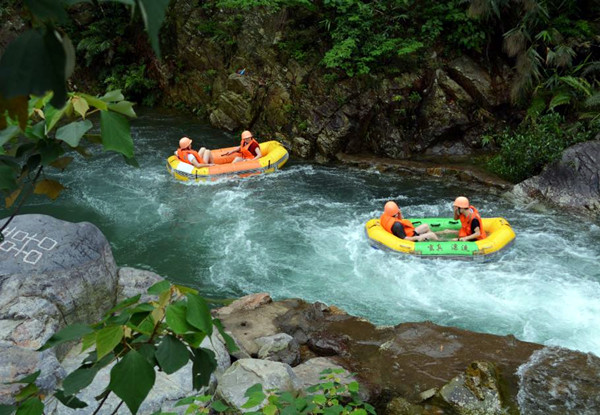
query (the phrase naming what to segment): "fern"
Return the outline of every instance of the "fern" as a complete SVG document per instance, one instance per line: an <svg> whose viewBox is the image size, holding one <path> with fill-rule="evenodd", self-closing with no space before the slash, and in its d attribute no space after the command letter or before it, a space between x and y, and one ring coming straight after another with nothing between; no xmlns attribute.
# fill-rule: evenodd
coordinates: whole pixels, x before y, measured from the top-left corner
<svg viewBox="0 0 600 415"><path fill-rule="evenodd" d="M570 103L572 99L571 95L565 92L560 92L552 98L548 106L549 109L552 110L558 106L565 105Z"/></svg>

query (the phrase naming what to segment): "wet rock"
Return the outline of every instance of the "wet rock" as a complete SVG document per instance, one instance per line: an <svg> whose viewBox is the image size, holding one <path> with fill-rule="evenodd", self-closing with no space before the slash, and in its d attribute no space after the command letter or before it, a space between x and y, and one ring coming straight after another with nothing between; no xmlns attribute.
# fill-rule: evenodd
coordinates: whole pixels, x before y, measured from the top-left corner
<svg viewBox="0 0 600 415"><path fill-rule="evenodd" d="M422 415L425 413L425 409L421 406L417 405L411 403L405 399L400 397L396 397L389 402L386 407L386 415Z"/></svg>
<svg viewBox="0 0 600 415"><path fill-rule="evenodd" d="M520 389L517 397L521 413L530 415L565 414L594 415L600 413L600 396L598 392L598 381L600 377L600 358L592 354L587 354L556 347L548 347L535 352L528 361L518 368L519 383Z"/></svg>
<svg viewBox="0 0 600 415"><path fill-rule="evenodd" d="M487 362L473 362L465 372L452 379L451 381L442 387L439 393L443 400L450 405L455 413L463 415L498 415L505 414L507 409L503 403L501 398L499 385L500 381L498 373L493 363Z"/></svg>
<svg viewBox="0 0 600 415"><path fill-rule="evenodd" d="M307 159L311 157L313 153L313 145L311 141L303 137L294 137L292 141L292 153L300 158Z"/></svg>
<svg viewBox="0 0 600 415"><path fill-rule="evenodd" d="M565 150L560 159L547 166L540 175L528 179L516 185L511 193L518 198L526 200L539 200L547 204L567 208L587 215L600 216L600 139L577 144Z"/></svg>

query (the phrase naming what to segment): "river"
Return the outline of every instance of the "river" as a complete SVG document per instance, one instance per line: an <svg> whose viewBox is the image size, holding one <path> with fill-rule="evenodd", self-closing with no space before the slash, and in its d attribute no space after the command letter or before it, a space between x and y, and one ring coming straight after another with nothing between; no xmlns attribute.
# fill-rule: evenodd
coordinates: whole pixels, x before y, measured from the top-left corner
<svg viewBox="0 0 600 415"><path fill-rule="evenodd" d="M214 129L197 119L153 112L141 116L131 124L140 169L127 166L120 156L98 150L91 161L78 157L65 173L46 173L59 178L68 189L55 201L36 196L29 201L22 213L43 213L74 222L89 221L98 226L109 239L118 265L149 269L175 282L193 286L210 298L229 298L257 292L269 292L274 299L293 297L335 305L382 326L427 319L437 324L502 335L512 334L521 340L560 346L600 355L600 226L557 211L533 209L458 182L415 179L333 165L314 164L293 159L278 173L264 176L188 185L173 179L164 166L182 134L213 148L237 145L237 137ZM465 193L484 216L507 218L518 236L509 251L489 263L420 259L371 249L364 234L364 222L379 215L387 199L397 201L406 217L449 217L454 197ZM0 218L8 214L0 210Z"/></svg>

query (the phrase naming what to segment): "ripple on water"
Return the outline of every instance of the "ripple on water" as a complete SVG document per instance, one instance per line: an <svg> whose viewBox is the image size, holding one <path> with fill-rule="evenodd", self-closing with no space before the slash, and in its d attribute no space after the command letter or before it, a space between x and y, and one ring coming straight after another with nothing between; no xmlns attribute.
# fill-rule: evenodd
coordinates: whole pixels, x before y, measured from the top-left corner
<svg viewBox="0 0 600 415"><path fill-rule="evenodd" d="M170 125L167 116L145 118L140 129L133 129L138 151L139 170L123 164L120 156L97 151L94 161L75 160L69 172L55 175L69 188L55 203L36 197L29 210L73 221L91 220L109 237L118 265L143 266L175 281L199 287L208 297L224 297L266 291L276 298L295 297L332 304L379 324L430 320L436 323L503 335L511 333L523 340L600 353L600 268L600 227L551 211L536 211L504 198L464 188L462 183L417 180L378 172L297 162L293 159L279 172L258 177L185 184L170 177L164 163L181 134L189 134L213 149L237 144L237 137L179 118ZM406 217L450 217L455 196L466 193L484 216L506 218L518 235L512 248L492 262L484 264L460 261L426 260L371 249L363 231L366 220L379 216L386 200L396 200Z"/></svg>

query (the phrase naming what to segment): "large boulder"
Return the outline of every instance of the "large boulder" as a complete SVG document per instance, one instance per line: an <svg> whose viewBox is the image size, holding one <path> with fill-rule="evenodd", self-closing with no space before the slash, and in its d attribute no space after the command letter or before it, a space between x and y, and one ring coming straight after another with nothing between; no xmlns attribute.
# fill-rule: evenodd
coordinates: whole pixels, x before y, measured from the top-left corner
<svg viewBox="0 0 600 415"><path fill-rule="evenodd" d="M557 347L549 347L536 351L527 362L518 369L520 389L518 396L519 408L522 414L534 415L559 414L595 415L600 413L600 395L598 391L598 381L600 377L600 358L590 353L586 354Z"/></svg>
<svg viewBox="0 0 600 415"><path fill-rule="evenodd" d="M38 369L42 369L45 373L38 381L38 386L51 389L61 375L61 371L48 372L48 368L56 367L56 357L61 358L68 348L64 347L36 356L35 350L42 346L54 333L66 325L78 322L90 323L98 320L104 312L114 305L117 295L117 268L108 242L99 229L90 223L70 223L45 215L29 214L15 217L3 232L4 240L0 245L0 344L3 366L0 376L0 384L20 378ZM7 387L0 392L0 402L8 402L15 387ZM1 227L7 219L0 221Z"/></svg>
<svg viewBox="0 0 600 415"><path fill-rule="evenodd" d="M220 378L216 393L218 397L222 398L226 403L242 410L242 412L255 411L259 407L264 406L264 402L257 407L249 408L240 408L246 403L247 399L245 395L247 390L256 384L262 384L263 391L274 390L295 392L301 390L301 382L289 365L279 362L274 362L266 360L250 359L242 359L235 362Z"/></svg>
<svg viewBox="0 0 600 415"><path fill-rule="evenodd" d="M564 151L560 159L547 166L540 175L528 179L516 185L511 193L519 199L532 200L540 200L554 206L563 207L586 214L594 216L600 215L600 140L595 140L574 145Z"/></svg>

